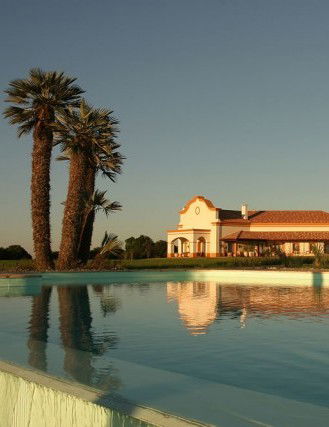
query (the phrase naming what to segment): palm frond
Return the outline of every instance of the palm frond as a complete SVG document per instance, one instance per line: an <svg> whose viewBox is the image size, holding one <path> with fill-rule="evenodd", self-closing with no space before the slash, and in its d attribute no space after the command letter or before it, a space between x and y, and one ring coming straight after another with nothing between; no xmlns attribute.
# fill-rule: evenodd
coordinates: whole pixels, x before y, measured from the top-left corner
<svg viewBox="0 0 329 427"><path fill-rule="evenodd" d="M58 161L66 161L70 160L70 157L68 156L63 155L61 156L57 156L56 159Z"/></svg>
<svg viewBox="0 0 329 427"><path fill-rule="evenodd" d="M99 253L102 256L111 254L112 255L119 255L122 250L122 242L118 240L118 236L114 234L106 232L102 242L102 247Z"/></svg>
<svg viewBox="0 0 329 427"><path fill-rule="evenodd" d="M20 126L19 127L17 131L18 135L18 137L28 134L34 129L36 123L36 119L32 119L28 121L27 121Z"/></svg>
<svg viewBox="0 0 329 427"><path fill-rule="evenodd" d="M63 110L71 105L74 106L79 104L80 96L84 91L77 85L73 84L76 79L65 75L63 72L53 71L44 71L38 67L31 69L27 78L13 80L9 83L9 87L5 90L7 97L4 101L14 105L12 105L3 111L3 116L9 119L10 124L22 124L18 131L19 136L27 133L31 131L36 123L41 111L48 111L48 117L52 117L55 113Z"/></svg>
<svg viewBox="0 0 329 427"><path fill-rule="evenodd" d="M56 118L56 124L54 128L54 145L61 144L62 151L71 152L83 152L88 155L89 160L92 166L100 170L110 179L114 181L117 174L121 173L121 166L123 161L123 157L117 150L121 145L114 141L118 133L117 122L111 115L113 110L105 109L97 109L88 104L85 99L82 99L78 109L73 109L69 107L64 110L57 113Z"/></svg>
<svg viewBox="0 0 329 427"><path fill-rule="evenodd" d="M95 190L92 199L90 203L95 212L102 211L104 212L107 217L111 212L113 212L118 211L122 209L122 205L118 202L113 200L113 202L105 198L107 192L105 191Z"/></svg>

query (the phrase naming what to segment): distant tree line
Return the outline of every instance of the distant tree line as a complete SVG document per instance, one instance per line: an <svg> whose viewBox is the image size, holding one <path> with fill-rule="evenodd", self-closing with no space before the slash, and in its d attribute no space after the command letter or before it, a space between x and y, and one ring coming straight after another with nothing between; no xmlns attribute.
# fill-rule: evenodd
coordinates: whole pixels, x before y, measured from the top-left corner
<svg viewBox="0 0 329 427"><path fill-rule="evenodd" d="M163 240L154 241L149 236L141 235L137 238L131 237L125 240L125 249L123 248L123 244L119 241L117 236L105 233L101 246L93 249L90 253L90 258L97 258L116 259L121 258L132 259L155 258L164 258L167 254L167 242Z"/></svg>
<svg viewBox="0 0 329 427"><path fill-rule="evenodd" d="M18 245L11 245L6 248L2 247L0 247L0 259L3 260L14 260L27 259L31 259L32 257L22 246Z"/></svg>
<svg viewBox="0 0 329 427"><path fill-rule="evenodd" d="M120 259L124 258L129 259L158 258L165 258L167 255L167 242L163 240L154 241L149 236L141 235L137 238L131 237L125 240L125 249L116 235L106 232L103 238L100 246L93 248L90 252L90 259ZM21 245L11 245L6 248L0 247L0 260L8 260L31 259L33 258ZM52 254L52 259L56 260L58 258L59 252L55 250Z"/></svg>
<svg viewBox="0 0 329 427"><path fill-rule="evenodd" d="M167 242L163 240L159 240L155 242L148 236L142 235L137 238L133 237L128 238L125 242L126 243L125 250L125 258L130 259L155 258L161 258L166 257L167 253Z"/></svg>

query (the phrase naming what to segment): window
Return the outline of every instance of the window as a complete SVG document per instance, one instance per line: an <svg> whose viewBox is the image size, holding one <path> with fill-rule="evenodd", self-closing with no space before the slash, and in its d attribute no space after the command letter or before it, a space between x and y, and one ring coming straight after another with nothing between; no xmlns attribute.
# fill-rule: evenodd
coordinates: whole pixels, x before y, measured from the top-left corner
<svg viewBox="0 0 329 427"><path fill-rule="evenodd" d="M300 252L300 244L298 243L293 243L293 253L295 254L299 254Z"/></svg>

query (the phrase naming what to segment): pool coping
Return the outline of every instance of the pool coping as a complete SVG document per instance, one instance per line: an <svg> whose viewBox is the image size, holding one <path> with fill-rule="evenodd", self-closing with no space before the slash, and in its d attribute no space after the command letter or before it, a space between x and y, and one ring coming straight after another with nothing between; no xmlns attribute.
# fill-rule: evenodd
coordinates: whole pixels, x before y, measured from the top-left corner
<svg viewBox="0 0 329 427"><path fill-rule="evenodd" d="M83 385L39 371L20 366L10 362L0 360L0 371L47 388L73 396L81 400L100 406L117 411L123 414L152 425L162 427L176 427L211 426L211 424L202 423L198 421L187 419L138 404L133 403L118 396L113 396L109 397L99 390Z"/></svg>
<svg viewBox="0 0 329 427"><path fill-rule="evenodd" d="M0 279L8 279L8 278L12 279L17 278L15 279L22 278L42 278L44 273L40 274L18 273L1 273L0 275Z"/></svg>
<svg viewBox="0 0 329 427"><path fill-rule="evenodd" d="M91 281L104 283L104 280L114 282L121 282L130 279L134 281L187 281L192 280L219 281L224 284L262 284L266 285L270 284L275 285L309 285L318 287L325 286L329 286L329 271L304 270L286 270L268 269L264 270L236 269L195 269L179 270L173 269L169 270L133 270L101 272L92 271L86 272L49 272L37 275L33 274L16 274L0 275L0 285L24 285L29 286L33 284L33 279L37 279L38 284L66 284L81 283L81 279Z"/></svg>

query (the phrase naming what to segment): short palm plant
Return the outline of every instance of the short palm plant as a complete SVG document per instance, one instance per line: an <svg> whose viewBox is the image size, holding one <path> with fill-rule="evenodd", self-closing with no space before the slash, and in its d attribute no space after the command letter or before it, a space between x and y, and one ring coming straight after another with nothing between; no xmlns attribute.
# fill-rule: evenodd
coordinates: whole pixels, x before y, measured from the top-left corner
<svg viewBox="0 0 329 427"><path fill-rule="evenodd" d="M112 212L116 211L121 210L122 206L119 202L106 199L106 191L96 190L92 196L92 198L86 201L86 206L84 216L82 229L79 247L79 252L78 257L81 262L84 263L88 262L91 243L95 218L97 212L103 212L107 216Z"/></svg>
<svg viewBox="0 0 329 427"><path fill-rule="evenodd" d="M4 111L4 116L9 119L10 124L18 125L18 136L20 137L33 131L32 171L31 186L31 202L33 237L36 266L39 271L53 268L53 262L51 256L50 221L49 217L50 209L50 165L53 142L53 127L56 115L63 112L67 107L77 105L83 92L81 88L73 83L77 80L57 71L48 72L38 69L32 69L26 79L19 79L11 81L8 89L4 92L8 95L6 101L13 104Z"/></svg>
<svg viewBox="0 0 329 427"><path fill-rule="evenodd" d="M118 240L118 236L112 233L109 233L105 232L105 234L101 244L101 248L99 252L96 257L97 258L103 258L107 256L108 255L112 255L117 256L121 254L122 250L122 242Z"/></svg>
<svg viewBox="0 0 329 427"><path fill-rule="evenodd" d="M86 204L85 202L89 195L87 184L89 171L99 162L100 157L110 156L112 150L111 143L113 137L109 123L109 110L95 109L82 100L78 110L72 109L58 116L56 131L56 143L60 143L65 154L69 153L70 164L69 181L67 196L65 204L62 233L62 237L58 261L58 268L63 269L75 268L78 263L78 254Z"/></svg>

